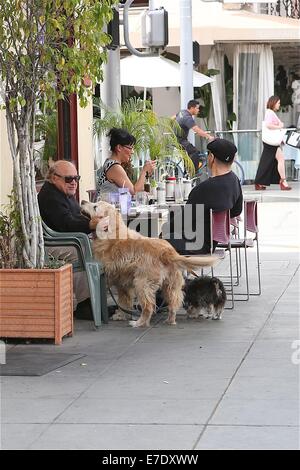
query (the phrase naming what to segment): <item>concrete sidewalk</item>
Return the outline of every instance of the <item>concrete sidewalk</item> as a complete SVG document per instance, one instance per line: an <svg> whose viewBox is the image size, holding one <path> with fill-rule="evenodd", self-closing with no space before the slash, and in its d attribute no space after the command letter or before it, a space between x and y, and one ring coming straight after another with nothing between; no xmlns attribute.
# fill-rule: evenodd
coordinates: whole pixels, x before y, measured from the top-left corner
<svg viewBox="0 0 300 470"><path fill-rule="evenodd" d="M74 338L65 338L61 347L48 344L35 345L36 351L44 350L85 354L86 357L41 377L1 377L2 433L2 449L173 449L299 449L299 364L300 360L299 313L299 183L293 183L293 191L283 192L274 187L263 192L253 191L253 187L244 187L245 197L255 196L260 199L259 218L263 294L259 297L253 297L247 302L237 302L234 310L225 310L222 321L186 320L183 309L178 316L178 323L175 328L163 324L163 318L154 317L151 328L144 330L133 329L123 322L112 322L95 332L91 322L76 321ZM250 276L253 284L256 276L255 256L250 254ZM26 350L26 344L15 346Z"/></svg>

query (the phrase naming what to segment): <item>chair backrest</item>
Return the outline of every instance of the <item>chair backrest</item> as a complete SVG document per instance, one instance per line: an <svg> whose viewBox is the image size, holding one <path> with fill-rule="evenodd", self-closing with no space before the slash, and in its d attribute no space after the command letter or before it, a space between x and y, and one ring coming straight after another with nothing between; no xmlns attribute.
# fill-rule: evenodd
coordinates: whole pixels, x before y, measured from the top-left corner
<svg viewBox="0 0 300 470"><path fill-rule="evenodd" d="M57 232L48 227L43 221L42 223L45 246L50 247L73 247L76 249L78 260L72 261L73 267L73 271L86 271L89 288L94 321L96 327L101 325L102 319L107 323L108 317L107 310L106 295L105 274L101 263L93 258L92 250L90 240L87 234L79 232Z"/></svg>
<svg viewBox="0 0 300 470"><path fill-rule="evenodd" d="M90 240L87 234L79 232L57 232L50 228L42 221L43 232L45 241L52 242L51 245L54 246L54 240L57 244L57 246L64 246L65 243L68 247L72 244L80 249L83 257L86 261L93 260L93 255Z"/></svg>
<svg viewBox="0 0 300 470"><path fill-rule="evenodd" d="M217 212L210 210L211 232L211 239L219 243L230 245L230 215L229 210L226 210Z"/></svg>
<svg viewBox="0 0 300 470"><path fill-rule="evenodd" d="M254 233L258 233L257 209L257 201L255 200L245 200L244 203L245 224L245 231L248 231Z"/></svg>

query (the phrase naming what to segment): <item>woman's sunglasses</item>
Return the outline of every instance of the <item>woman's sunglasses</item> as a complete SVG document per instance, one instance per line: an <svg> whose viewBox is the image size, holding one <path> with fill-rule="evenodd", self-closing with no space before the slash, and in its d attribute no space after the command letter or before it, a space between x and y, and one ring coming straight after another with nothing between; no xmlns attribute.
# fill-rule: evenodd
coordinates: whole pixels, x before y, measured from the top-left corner
<svg viewBox="0 0 300 470"><path fill-rule="evenodd" d="M129 149L130 150L134 150L134 146L132 145L133 146L127 145L123 145L123 147Z"/></svg>
<svg viewBox="0 0 300 470"><path fill-rule="evenodd" d="M54 175L61 178L67 183L71 183L73 180L78 183L81 177L79 175L73 176L63 176L56 173L54 173Z"/></svg>

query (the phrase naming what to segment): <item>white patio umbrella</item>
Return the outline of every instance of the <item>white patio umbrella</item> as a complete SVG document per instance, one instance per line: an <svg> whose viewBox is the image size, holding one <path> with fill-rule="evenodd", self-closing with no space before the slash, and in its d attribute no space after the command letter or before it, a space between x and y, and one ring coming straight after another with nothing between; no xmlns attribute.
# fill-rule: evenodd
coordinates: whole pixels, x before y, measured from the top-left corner
<svg viewBox="0 0 300 470"><path fill-rule="evenodd" d="M160 57L139 57L133 55L120 60L120 65L121 85L136 86L146 88L171 87L177 87L181 85L180 65L172 61L159 56ZM195 71L193 71L193 83L194 87L200 87L213 81L213 79L205 75Z"/></svg>

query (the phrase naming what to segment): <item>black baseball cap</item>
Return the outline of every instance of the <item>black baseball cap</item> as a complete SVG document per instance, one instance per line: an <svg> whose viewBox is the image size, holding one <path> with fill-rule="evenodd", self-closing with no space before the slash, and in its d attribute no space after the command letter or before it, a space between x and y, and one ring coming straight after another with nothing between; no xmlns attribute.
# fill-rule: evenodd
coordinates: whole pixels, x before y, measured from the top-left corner
<svg viewBox="0 0 300 470"><path fill-rule="evenodd" d="M225 139L217 138L207 144L207 148L216 158L222 162L227 163L229 163L233 161L234 157L237 152L237 147L231 142Z"/></svg>

